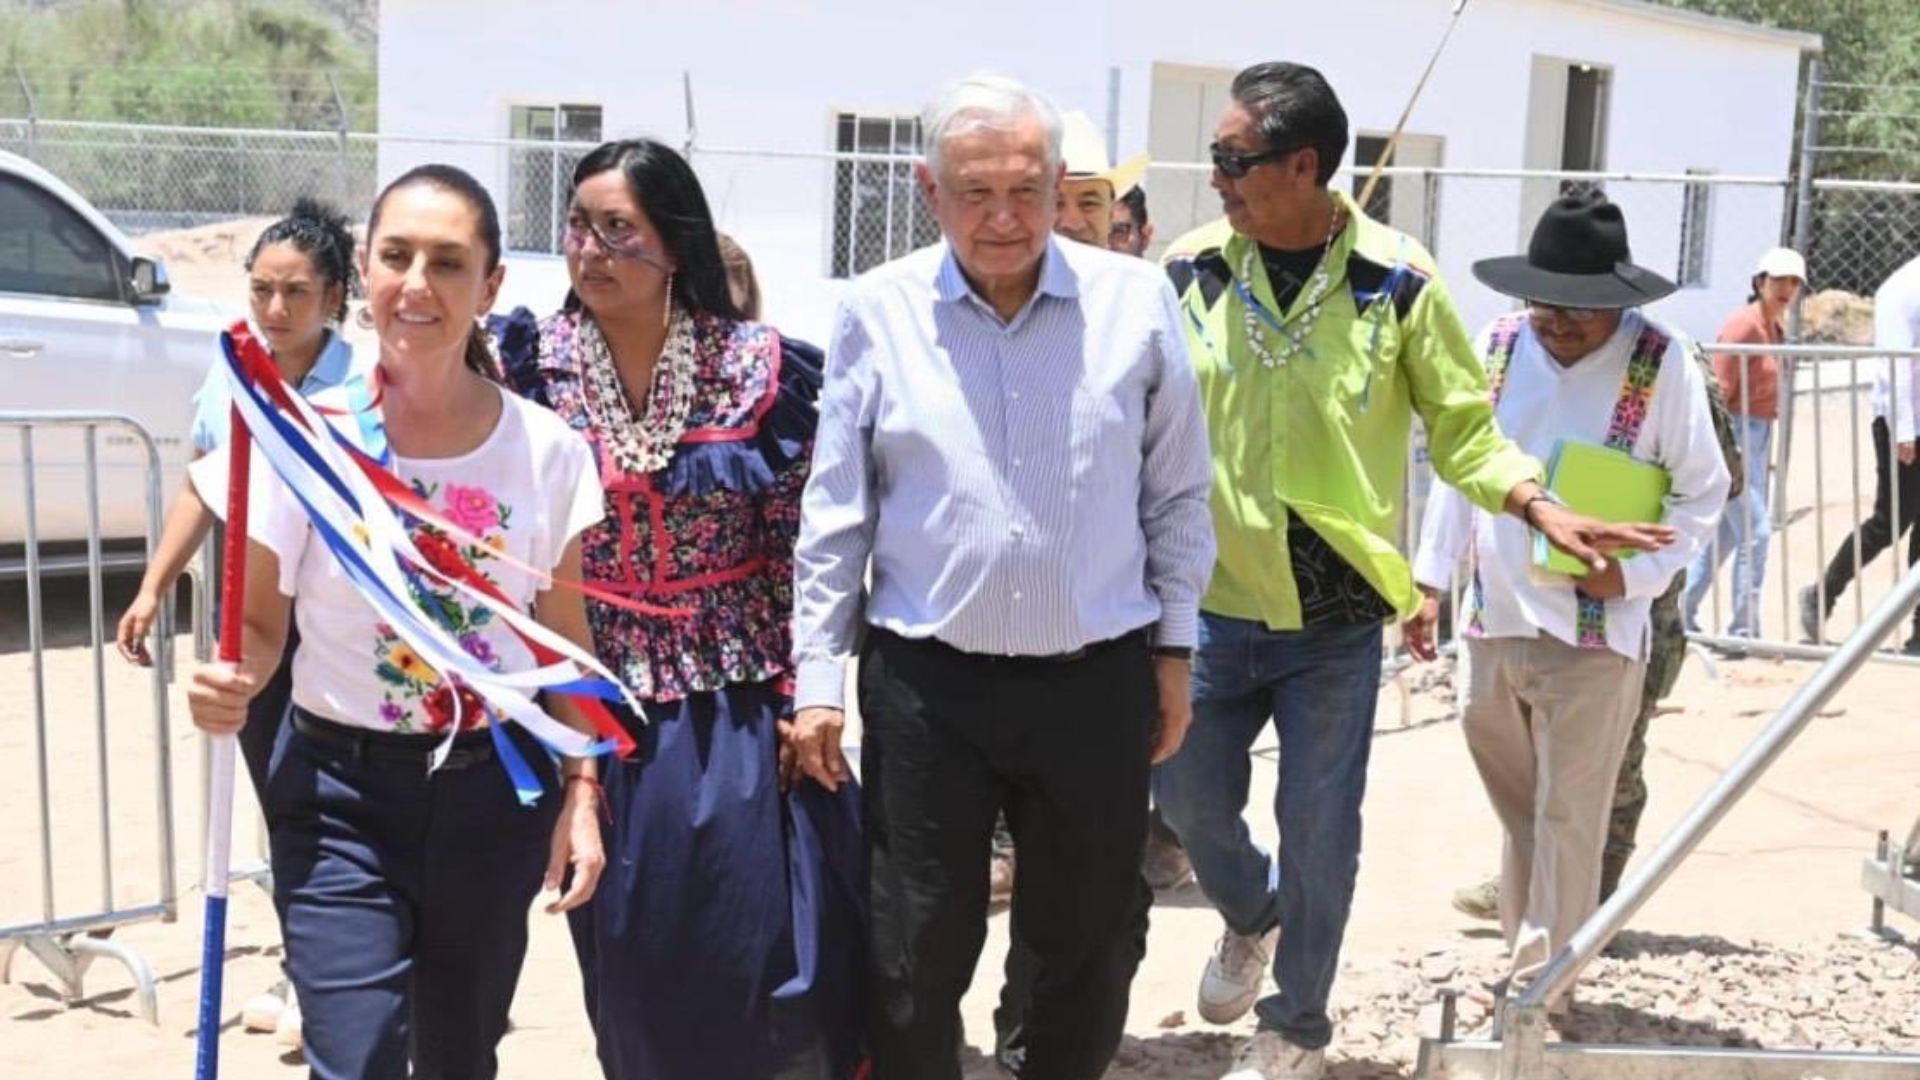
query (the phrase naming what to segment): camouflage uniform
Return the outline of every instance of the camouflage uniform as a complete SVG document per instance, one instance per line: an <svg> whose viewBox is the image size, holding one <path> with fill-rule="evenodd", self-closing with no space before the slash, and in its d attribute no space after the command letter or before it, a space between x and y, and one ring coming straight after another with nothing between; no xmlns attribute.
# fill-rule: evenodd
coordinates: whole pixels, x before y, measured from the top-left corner
<svg viewBox="0 0 1920 1080"><path fill-rule="evenodd" d="M1614 892L1634 847L1635 834L1647 799L1643 770L1648 724L1660 701L1671 692L1684 660L1687 642L1679 608L1686 576L1683 570L1650 608L1650 644L1641 700L1617 778L1602 865L1600 894L1603 901ZM1704 370L1714 429L1732 480L1727 496L1729 504L1743 493L1745 472L1738 438L1717 379L1705 354L1695 347L1692 354Z"/></svg>

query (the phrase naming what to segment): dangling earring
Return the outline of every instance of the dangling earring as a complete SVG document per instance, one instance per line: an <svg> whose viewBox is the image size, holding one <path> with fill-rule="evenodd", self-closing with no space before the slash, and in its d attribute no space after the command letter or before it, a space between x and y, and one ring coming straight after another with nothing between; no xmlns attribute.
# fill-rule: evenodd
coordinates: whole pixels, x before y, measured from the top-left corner
<svg viewBox="0 0 1920 1080"><path fill-rule="evenodd" d="M367 330L373 329L375 324L371 312L370 306L362 305L354 316L354 322L360 329Z"/></svg>
<svg viewBox="0 0 1920 1080"><path fill-rule="evenodd" d="M665 302L663 312L663 326L670 327L673 313L673 290L674 276L671 272L667 275L665 293Z"/></svg>

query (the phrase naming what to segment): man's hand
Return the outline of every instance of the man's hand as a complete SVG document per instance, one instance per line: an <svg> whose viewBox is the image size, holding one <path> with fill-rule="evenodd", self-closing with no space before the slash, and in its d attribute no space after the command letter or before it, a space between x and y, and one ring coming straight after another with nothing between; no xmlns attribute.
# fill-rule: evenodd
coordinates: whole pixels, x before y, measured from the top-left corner
<svg viewBox="0 0 1920 1080"><path fill-rule="evenodd" d="M1615 561L1607 557L1623 550L1653 551L1665 547L1673 541L1675 534L1670 526L1651 524L1611 524L1577 513L1566 507L1544 500L1535 500L1526 504L1525 517L1528 523L1542 533L1551 544L1585 563L1598 574Z"/></svg>
<svg viewBox="0 0 1920 1080"><path fill-rule="evenodd" d="M1897 452L1899 464L1904 466L1914 464L1916 460L1916 441L1908 440L1898 444Z"/></svg>
<svg viewBox="0 0 1920 1080"><path fill-rule="evenodd" d="M1169 759L1179 751L1192 720L1190 685L1191 662L1186 657L1154 656L1153 662L1158 691L1158 712L1154 730L1152 763L1156 765Z"/></svg>
<svg viewBox="0 0 1920 1080"><path fill-rule="evenodd" d="M1402 639L1409 653L1415 660L1425 662L1435 660L1437 656L1438 591L1421 585L1422 599L1417 612L1401 624Z"/></svg>
<svg viewBox="0 0 1920 1080"><path fill-rule="evenodd" d="M779 721L777 727L782 742L779 758L779 771L782 788L788 790L804 774L831 791L836 791L841 783L851 779L851 772L841 752L841 738L845 722L844 710L836 708L815 706L801 709L792 719Z"/></svg>
<svg viewBox="0 0 1920 1080"><path fill-rule="evenodd" d="M1621 561L1617 559L1606 559L1604 568L1595 570L1583 577L1575 579L1575 586L1578 591L1591 598L1599 600L1617 599L1625 595L1625 584Z"/></svg>

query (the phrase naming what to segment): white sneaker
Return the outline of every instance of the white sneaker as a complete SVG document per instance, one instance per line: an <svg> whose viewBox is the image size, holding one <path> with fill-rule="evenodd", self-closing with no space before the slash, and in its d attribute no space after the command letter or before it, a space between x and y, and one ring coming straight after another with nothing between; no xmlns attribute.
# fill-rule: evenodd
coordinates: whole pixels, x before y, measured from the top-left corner
<svg viewBox="0 0 1920 1080"><path fill-rule="evenodd" d="M242 1009L242 1023L245 1030L252 1032L270 1033L276 1031L279 1019L291 995L287 982L283 980L272 988L247 1000Z"/></svg>
<svg viewBox="0 0 1920 1080"><path fill-rule="evenodd" d="M1198 1012L1203 1019L1214 1024L1229 1024L1243 1016L1257 1000L1281 931L1276 927L1262 935L1243 936L1229 929L1224 931L1206 965L1198 992Z"/></svg>
<svg viewBox="0 0 1920 1080"><path fill-rule="evenodd" d="M1241 1049L1235 1059L1234 1068L1221 1080L1322 1080L1326 1072L1324 1049L1310 1050L1296 1046L1275 1032L1262 1030L1257 1032Z"/></svg>
<svg viewBox="0 0 1920 1080"><path fill-rule="evenodd" d="M276 1043L287 1051L301 1050L303 1046L303 1028L301 1012L297 999L290 993L283 1009L279 1016L275 1032Z"/></svg>

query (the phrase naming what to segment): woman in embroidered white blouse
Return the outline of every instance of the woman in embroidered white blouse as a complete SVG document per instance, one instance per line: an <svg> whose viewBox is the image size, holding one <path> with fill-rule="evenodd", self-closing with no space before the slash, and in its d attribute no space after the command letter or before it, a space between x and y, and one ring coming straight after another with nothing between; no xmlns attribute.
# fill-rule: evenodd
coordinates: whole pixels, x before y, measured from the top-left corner
<svg viewBox="0 0 1920 1080"><path fill-rule="evenodd" d="M284 484L270 468L253 469L243 663L200 667L188 695L195 723L210 733L235 733L246 721L248 701L276 666L294 609L302 642L294 660L291 729L266 782L275 900L283 915L289 971L303 1009L307 1062L320 1080L404 1080L410 1074L491 1078L527 941L527 910L541 888L564 890L547 911L571 911L592 896L603 865L595 765L591 758L553 758L517 725L490 732L474 693L409 650L350 581ZM380 339L381 417L397 475L465 536L461 541L410 514L405 520L416 548L437 568L449 555L464 560L542 625L591 652L582 600L539 575L580 578L580 532L601 516L601 492L587 444L550 413L499 387L475 321L489 309L502 279L499 220L491 200L473 177L448 166L423 166L393 182L374 205L365 260L370 315ZM480 665L509 671L532 667L525 645L504 621L421 578L412 596ZM593 728L567 700L558 697L547 706L564 724L589 733ZM551 796L523 808L514 793L536 780ZM435 748L451 742L446 760L429 770ZM225 505L202 486L208 506Z"/></svg>

